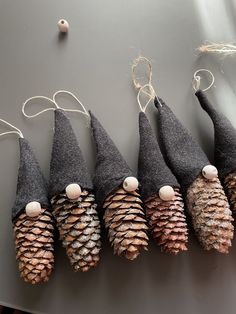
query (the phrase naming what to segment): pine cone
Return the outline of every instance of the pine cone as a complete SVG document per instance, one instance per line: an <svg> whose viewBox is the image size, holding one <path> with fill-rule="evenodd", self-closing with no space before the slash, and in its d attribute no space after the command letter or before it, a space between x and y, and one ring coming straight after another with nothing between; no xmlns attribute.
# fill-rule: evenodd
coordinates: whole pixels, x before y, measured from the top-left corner
<svg viewBox="0 0 236 314"><path fill-rule="evenodd" d="M146 214L148 219L152 234L157 243L161 248L164 251L175 255L182 251L187 251L188 234L187 229L186 218L184 212L184 205L182 197L180 193L179 188L174 188L175 194L174 200L170 201L165 201L161 200L158 193L149 198L145 202Z"/></svg>
<svg viewBox="0 0 236 314"><path fill-rule="evenodd" d="M139 195L136 191L132 192L126 192L123 188L119 188L117 191L109 195L106 199L104 203L103 207L105 211L104 215L105 225L108 231L109 240L113 246L114 254L121 255L125 257L130 260L134 260L140 253L141 249L147 250L148 241L146 220L142 206L142 202Z"/></svg>
<svg viewBox="0 0 236 314"><path fill-rule="evenodd" d="M210 181L205 178L200 174L187 190L187 204L189 212L192 217L193 225L199 239L202 244L203 248L207 250L214 249L222 253L228 253L229 248L231 245L231 241L233 237L232 213L229 207L229 205L223 189L218 178L216 178Z"/></svg>
<svg viewBox="0 0 236 314"><path fill-rule="evenodd" d="M226 176L223 182L224 187L226 192L226 194L229 200L230 205L233 215L235 215L236 213L236 172L234 171Z"/></svg>
<svg viewBox="0 0 236 314"><path fill-rule="evenodd" d="M100 223L96 209L95 198L93 194L85 190L83 190L79 199L77 200L71 200L67 198L66 194L63 193L53 197L51 201L53 209L53 213L55 217L61 240L69 258L71 264L75 271L88 271L91 267L95 267L99 260L99 252L101 248L100 233Z"/></svg>
<svg viewBox="0 0 236 314"><path fill-rule="evenodd" d="M43 209L40 215L36 217L28 217L25 212L21 213L18 218L14 222L14 229L16 253L16 259L18 260L20 273L24 280L32 284L47 282L54 266L54 245L53 232L54 230L52 213L47 209Z"/></svg>

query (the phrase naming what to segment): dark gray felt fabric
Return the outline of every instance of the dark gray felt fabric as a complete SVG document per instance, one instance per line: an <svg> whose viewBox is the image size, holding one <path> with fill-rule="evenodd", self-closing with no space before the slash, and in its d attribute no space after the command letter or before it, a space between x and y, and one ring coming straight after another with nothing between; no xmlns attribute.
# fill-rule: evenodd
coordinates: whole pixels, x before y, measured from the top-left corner
<svg viewBox="0 0 236 314"><path fill-rule="evenodd" d="M24 209L28 202L36 201L40 203L43 208L49 208L48 189L44 178L39 165L36 159L28 141L23 138L19 138L20 154L20 163L18 175L16 198L14 206L12 210L12 220L14 221L18 216Z"/></svg>
<svg viewBox="0 0 236 314"><path fill-rule="evenodd" d="M50 197L62 192L65 190L66 186L72 183L78 183L82 189L91 190L93 189L93 184L84 159L76 137L69 121L64 111L58 108L55 112L55 125L53 143L51 159L50 170Z"/></svg>
<svg viewBox="0 0 236 314"><path fill-rule="evenodd" d="M221 113L220 113L211 105L203 91L199 90L196 94L201 106L209 115L212 120L214 125L215 149L214 156L215 154L215 164L218 170L220 179L223 179L227 174L236 169L236 130L228 119Z"/></svg>
<svg viewBox="0 0 236 314"><path fill-rule="evenodd" d="M91 120L91 126L95 143L96 149L96 166L95 170L94 183L96 195L96 199L99 207L101 207L105 199L110 193L116 189L122 184L124 179L129 176L133 176L133 174L126 162L109 136L95 116L90 112Z"/></svg>
<svg viewBox="0 0 236 314"><path fill-rule="evenodd" d="M210 164L209 160L199 145L192 137L185 127L179 121L171 110L162 100L163 99L157 98L154 102L159 112L158 117L158 125L160 133L160 138L167 163L177 178L183 189L185 191L191 184L201 172L204 166Z"/></svg>
<svg viewBox="0 0 236 314"><path fill-rule="evenodd" d="M144 200L158 192L161 187L167 185L174 187L178 187L179 185L175 177L167 165L164 159L160 150L159 145L148 120L144 112L140 112L139 117L139 123L140 145L139 150L138 173L138 178L140 185L140 189L141 195Z"/></svg>

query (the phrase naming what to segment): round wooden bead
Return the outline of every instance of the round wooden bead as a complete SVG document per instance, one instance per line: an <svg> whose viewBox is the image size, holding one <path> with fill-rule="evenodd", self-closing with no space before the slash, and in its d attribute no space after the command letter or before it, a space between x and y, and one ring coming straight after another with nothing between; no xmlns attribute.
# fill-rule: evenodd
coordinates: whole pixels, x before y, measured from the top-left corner
<svg viewBox="0 0 236 314"><path fill-rule="evenodd" d="M69 28L69 24L65 19L61 19L57 22L59 23L57 24L60 31L60 32L64 33L68 32Z"/></svg>
<svg viewBox="0 0 236 314"><path fill-rule="evenodd" d="M25 209L26 215L30 217L34 217L38 216L41 212L41 206L39 202L35 201L31 202L30 202L26 205Z"/></svg>
<svg viewBox="0 0 236 314"><path fill-rule="evenodd" d="M66 194L68 198L74 200L74 199L78 199L80 197L82 190L81 192L81 188L79 184L75 183L71 184L70 184L66 187L65 191L66 189Z"/></svg>
<svg viewBox="0 0 236 314"><path fill-rule="evenodd" d="M218 171L216 167L212 165L209 165L205 166L202 170L202 175L207 179L211 180L215 178L217 178L218 174Z"/></svg>
<svg viewBox="0 0 236 314"><path fill-rule="evenodd" d="M173 200L173 199L175 195L174 189L170 186L167 185L162 187L159 190L159 196L162 200L166 201L170 201Z"/></svg>
<svg viewBox="0 0 236 314"><path fill-rule="evenodd" d="M126 191L130 192L135 191L138 187L139 183L137 179L138 178L132 177L127 177L123 182L123 187Z"/></svg>

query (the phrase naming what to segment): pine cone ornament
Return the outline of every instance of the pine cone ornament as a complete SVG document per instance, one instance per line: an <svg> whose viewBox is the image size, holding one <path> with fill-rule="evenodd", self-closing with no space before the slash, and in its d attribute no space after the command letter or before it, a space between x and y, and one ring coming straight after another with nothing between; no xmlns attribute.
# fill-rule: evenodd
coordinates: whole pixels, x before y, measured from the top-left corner
<svg viewBox="0 0 236 314"><path fill-rule="evenodd" d="M21 213L14 223L15 246L16 250L16 258L19 264L19 270L22 278L27 282L34 284L47 282L54 266L54 243L53 236L54 228L52 215L48 209L43 209L39 216L35 217L28 217L25 212Z"/></svg>
<svg viewBox="0 0 236 314"><path fill-rule="evenodd" d="M176 176L184 192L187 208L191 216L194 229L203 248L207 250L214 249L222 253L228 253L233 235L232 213L230 208L222 186L218 177L218 171L209 161L207 157L197 142L192 137L176 117L169 107L160 99L155 99L155 104L159 112L159 119L160 137L162 141L165 153L166 159L171 169Z"/></svg>
<svg viewBox="0 0 236 314"><path fill-rule="evenodd" d="M103 207L105 211L104 216L105 225L108 230L109 240L114 250L114 254L125 257L130 260L133 260L140 254L141 250L147 250L148 241L146 219L142 207L142 202L137 191L128 192L122 188L120 188L108 196L105 200Z"/></svg>
<svg viewBox="0 0 236 314"><path fill-rule="evenodd" d="M14 233L16 253L16 258L18 262L21 277L28 283L35 284L47 282L54 267L54 220L51 211L50 203L48 197L48 188L46 184L41 170L28 141L23 138L19 138L20 148L20 165L18 175L16 198L12 211L12 218Z"/></svg>
<svg viewBox="0 0 236 314"><path fill-rule="evenodd" d="M94 180L96 195L96 199L100 208L104 210L104 217L105 225L108 230L108 234L109 240L113 248L114 254L126 257L128 260L133 260L140 254L141 250L147 250L148 238L146 231L148 229L141 200L138 191L139 184L129 167L112 140L95 116L90 111L91 121L91 126L96 146L96 166Z"/></svg>
<svg viewBox="0 0 236 314"><path fill-rule="evenodd" d="M231 241L233 237L232 213L230 210L228 202L219 180L218 177L210 181L203 177L203 175L199 175L187 190L187 204L192 220L194 228L202 245L206 250L215 249L222 253L228 253L229 248L231 245Z"/></svg>
<svg viewBox="0 0 236 314"><path fill-rule="evenodd" d="M55 112L55 130L54 135L50 169L50 193L53 212L59 232L62 244L65 249L70 262L74 270L85 272L96 266L99 260L99 252L101 248L100 233L100 224L96 207L95 198L93 192L93 184L84 159L76 137L69 120L65 113L58 108Z"/></svg>
<svg viewBox="0 0 236 314"><path fill-rule="evenodd" d="M221 113L216 110L209 101L203 91L199 90L196 93L196 95L202 108L207 112L213 123L214 127L214 134L215 150L214 155L215 159L215 163L219 173L219 177L225 189L227 197L228 197L231 209L233 212L233 214L236 214L236 130L229 120Z"/></svg>
<svg viewBox="0 0 236 314"><path fill-rule="evenodd" d="M224 178L223 185L225 189L227 197L228 197L231 209L234 216L236 215L236 173L235 171L231 173L230 173Z"/></svg>
<svg viewBox="0 0 236 314"><path fill-rule="evenodd" d="M79 199L77 200L71 200L63 193L53 197L51 201L53 209L53 213L55 217L61 240L69 258L71 264L75 271L80 271L84 272L89 270L91 268L96 266L99 260L99 252L101 248L100 233L100 224L96 208L94 195L85 190L83 190Z"/></svg>
<svg viewBox="0 0 236 314"><path fill-rule="evenodd" d="M188 235L187 230L186 217L184 211L184 205L182 197L180 193L180 187L174 175L169 168L166 163L161 152L160 148L147 117L144 112L140 112L139 117L139 126L140 142L138 168L138 177L140 184L140 190L142 198L144 202L147 217L152 235L161 249L161 250L175 255L183 251L187 250Z"/></svg>
<svg viewBox="0 0 236 314"><path fill-rule="evenodd" d="M188 234L185 214L184 213L184 205L182 197L180 193L179 188L174 188L175 196L173 200L169 201L163 201L160 197L158 193L149 198L145 201L145 205L146 213L153 237L164 252L170 253L175 255L183 251L187 251Z"/></svg>

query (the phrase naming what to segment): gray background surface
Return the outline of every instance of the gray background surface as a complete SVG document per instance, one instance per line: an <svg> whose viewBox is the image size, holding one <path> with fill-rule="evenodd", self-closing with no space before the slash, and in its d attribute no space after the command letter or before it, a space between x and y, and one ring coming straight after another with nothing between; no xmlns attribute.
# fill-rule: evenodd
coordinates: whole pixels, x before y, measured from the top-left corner
<svg viewBox="0 0 236 314"><path fill-rule="evenodd" d="M53 114L48 113L29 121L21 115L21 104L28 96L41 95L51 96L57 89L67 89L75 92L86 106L94 112L106 128L131 167L136 171L138 152L138 131L137 126L138 108L130 77L131 61L141 53L153 61L154 84L160 96L164 98L178 116L197 138L211 159L212 155L212 125L205 113L199 108L191 88L191 79L194 70L201 67L211 69L216 77L216 85L208 93L211 100L236 124L236 98L235 57L222 58L210 56L199 57L195 49L205 40L234 42L236 37L236 0L167 0L118 0L76 0L72 1L0 0L0 116L19 127L32 144L44 172L48 176L52 136ZM86 313L121 314L157 313L195 314L199 313L234 314L236 306L236 242L228 256L203 251L192 234L190 238L189 252L177 257L167 256L151 243L149 251L134 262L129 262L112 255L112 251L104 238L101 263L97 269L84 274L74 274L59 243L56 248L56 269L49 283L38 287L27 285L19 278L15 261L11 222L11 207L14 201L19 154L17 140L12 136L1 138L0 144L0 285L0 304L7 304L36 313ZM94 153L89 131L83 118L73 114L71 121L80 140L82 149L92 172L94 168ZM56 22L63 16L71 25L69 35L62 40L58 35ZM41 101L27 111L35 112L40 108L45 108L48 104ZM76 108L76 104L62 96L59 103ZM156 113L150 108L149 114L154 127Z"/></svg>

